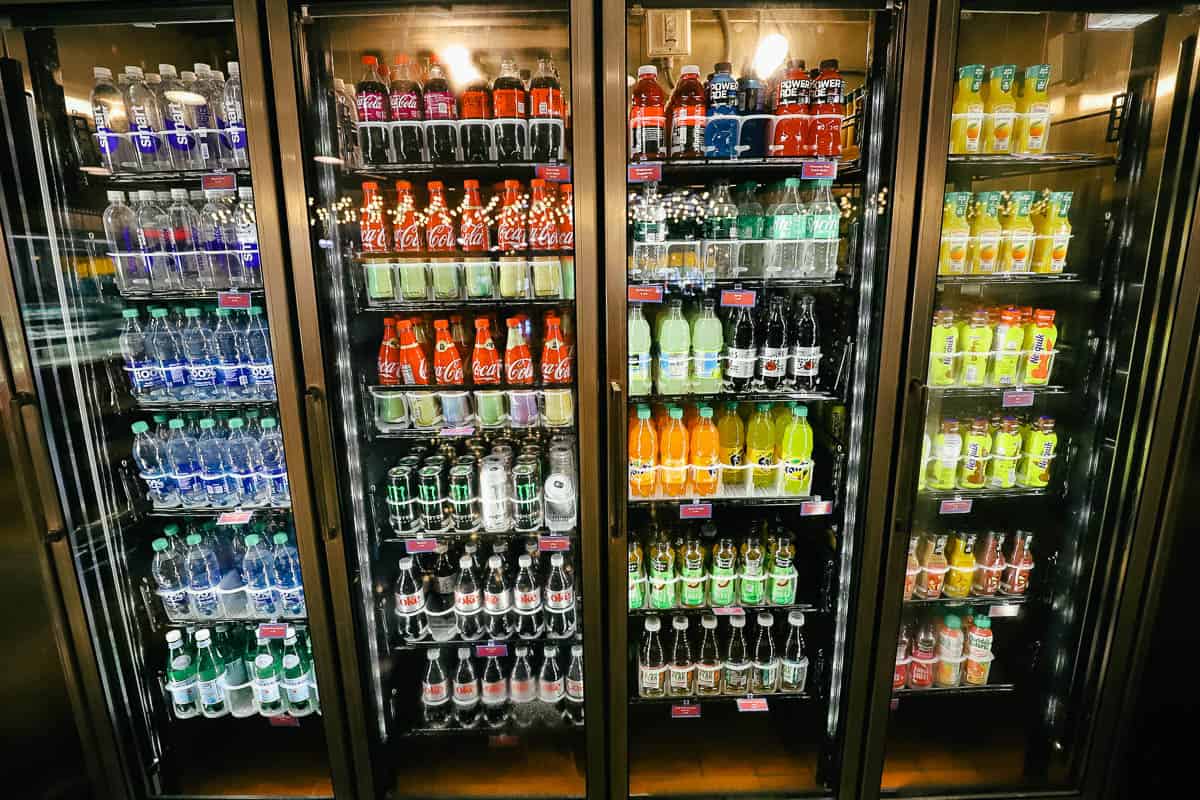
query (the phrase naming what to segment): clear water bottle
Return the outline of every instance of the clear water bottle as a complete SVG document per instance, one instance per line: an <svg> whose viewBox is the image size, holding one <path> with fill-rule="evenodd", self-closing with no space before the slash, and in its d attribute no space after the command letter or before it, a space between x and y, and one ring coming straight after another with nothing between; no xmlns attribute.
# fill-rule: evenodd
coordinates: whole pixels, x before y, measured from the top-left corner
<svg viewBox="0 0 1200 800"><path fill-rule="evenodd" d="M167 209L170 228L173 232L171 243L174 266L181 288L187 290L213 289L215 286L210 265L200 251L200 216L188 201L188 190L177 188L170 190L170 203Z"/></svg>
<svg viewBox="0 0 1200 800"><path fill-rule="evenodd" d="M189 594L193 615L200 618L209 619L221 616L221 608L219 590L222 575L216 555L199 534L189 534L186 541L185 569Z"/></svg>
<svg viewBox="0 0 1200 800"><path fill-rule="evenodd" d="M810 256L805 274L816 278L830 278L836 273L839 244L840 222L841 217L840 210L833 200L830 188L832 182L827 180L819 180L816 185L811 202L808 207L809 217Z"/></svg>
<svg viewBox="0 0 1200 800"><path fill-rule="evenodd" d="M197 107L197 124L202 143L202 152L207 169L217 169L221 167L223 153L218 121L223 115L223 85L218 85L209 64L195 63L193 67L196 79L192 89L204 99L204 104Z"/></svg>
<svg viewBox="0 0 1200 800"><path fill-rule="evenodd" d="M204 168L205 163L196 131L195 106L189 102L188 92L171 64L159 64L159 73L162 79L160 90L162 101L161 111L163 115L166 132L167 150L173 168L183 170Z"/></svg>
<svg viewBox="0 0 1200 800"><path fill-rule="evenodd" d="M275 579L272 552L263 545L261 538L258 534L251 534L245 537L246 551L242 559L242 572L248 592L251 613L258 617L275 617L279 612L279 598L275 590Z"/></svg>
<svg viewBox="0 0 1200 800"><path fill-rule="evenodd" d="M189 307L184 312L186 321L182 336L183 348L187 364L187 380L190 398L200 400L209 400L217 398L216 383L217 361L212 333L203 317L199 308Z"/></svg>
<svg viewBox="0 0 1200 800"><path fill-rule="evenodd" d="M129 137L129 121L122 92L113 81L111 69L101 66L94 66L93 71L95 82L90 98L101 166L114 173L131 171L136 168L136 159Z"/></svg>
<svg viewBox="0 0 1200 800"><path fill-rule="evenodd" d="M235 213L236 240L240 251L240 275L243 287L258 288L263 286L253 192L252 187L239 187L237 192L238 200Z"/></svg>
<svg viewBox="0 0 1200 800"><path fill-rule="evenodd" d="M249 391L259 400L274 401L277 397L269 331L262 315L262 307L252 306L249 310L245 337L247 350L250 379Z"/></svg>
<svg viewBox="0 0 1200 800"><path fill-rule="evenodd" d="M154 307L151 311L151 322L146 332L147 350L157 365L161 379L164 396L174 399L187 399L191 394L187 379L187 365L182 340L177 329L169 317L167 309Z"/></svg>
<svg viewBox="0 0 1200 800"><path fill-rule="evenodd" d="M545 587L545 628L548 637L565 638L574 633L576 622L575 601L572 576L563 569L564 560L563 554L555 552L550 556L551 570Z"/></svg>
<svg viewBox="0 0 1200 800"><path fill-rule="evenodd" d="M142 399L151 399L162 395L162 381L157 362L148 353L145 334L139 321L137 309L129 308L122 311L123 327L118 339L123 362L123 368L126 373L131 393L134 397Z"/></svg>
<svg viewBox="0 0 1200 800"><path fill-rule="evenodd" d="M249 167L248 152L239 62L233 61L226 63L230 78L225 83L223 89L223 108L224 116L221 125L224 141L228 146L223 155L223 165L228 169Z"/></svg>
<svg viewBox="0 0 1200 800"><path fill-rule="evenodd" d="M452 713L452 705L450 699L450 682L440 663L441 648L431 648L427 653L427 667L422 683L422 710L425 727L439 729L449 727Z"/></svg>
<svg viewBox="0 0 1200 800"><path fill-rule="evenodd" d="M209 507L226 508L237 505L238 495L230 480L228 456L225 440L215 428L215 421L209 417L200 421L199 425L201 433L197 443L201 479Z"/></svg>
<svg viewBox="0 0 1200 800"><path fill-rule="evenodd" d="M154 171L168 168L170 164L162 145L161 135L163 128L163 120L157 94L146 81L145 75L140 67L126 65L125 71L128 81L123 88L123 97L138 171Z"/></svg>
<svg viewBox="0 0 1200 800"><path fill-rule="evenodd" d="M173 621L181 621L187 618L190 609L182 555L174 551L166 538L159 538L152 541L153 558L151 571L157 587L157 592L169 619Z"/></svg>
<svg viewBox="0 0 1200 800"><path fill-rule="evenodd" d="M207 501L200 473L199 457L195 439L184 430L185 423L183 419L177 417L169 422L170 435L166 444L167 457L178 489L180 501L184 507L196 508L205 506Z"/></svg>
<svg viewBox="0 0 1200 800"><path fill-rule="evenodd" d="M108 246L108 252L113 261L119 290L124 293L148 293L151 288L150 275L147 263L141 253L137 217L133 209L125 203L125 194L120 191L108 191L107 196L109 204L103 213L102 220Z"/></svg>
<svg viewBox="0 0 1200 800"><path fill-rule="evenodd" d="M145 421L134 422L131 429L134 435L132 454L133 459L138 468L140 478L147 484L149 496L155 508L174 508L180 505L180 497L166 450L166 444L150 434L148 425Z"/></svg>
<svg viewBox="0 0 1200 800"><path fill-rule="evenodd" d="M262 433L259 445L261 456L262 476L267 485L269 503L274 506L285 506L290 504L290 491L282 437L274 418L269 417L262 420Z"/></svg>
<svg viewBox="0 0 1200 800"><path fill-rule="evenodd" d="M283 613L292 616L305 616L306 608L298 551L289 541L287 533L279 532L274 535L273 563L275 580L274 585Z"/></svg>
<svg viewBox="0 0 1200 800"><path fill-rule="evenodd" d="M168 238L174 239L170 224L170 218L156 200L154 190L143 190L138 192L138 204L135 210L137 217L137 240L150 280L150 286L153 291L167 291L180 288L171 250L167 244Z"/></svg>
<svg viewBox="0 0 1200 800"><path fill-rule="evenodd" d="M235 417L228 421L229 434L226 444L228 456L228 471L234 482L240 504L244 506L261 506L267 502L267 490L266 483L261 473L261 459L258 443L244 432L244 419Z"/></svg>
<svg viewBox="0 0 1200 800"><path fill-rule="evenodd" d="M232 207L229 201L229 193L222 190L205 190L205 204L200 213L200 243L208 259L209 267L212 271L215 288L240 287L240 283L234 283L234 276L240 273L240 263L237 259L236 232Z"/></svg>
<svg viewBox="0 0 1200 800"><path fill-rule="evenodd" d="M230 309L219 307L216 311L217 323L213 336L217 361L217 395L229 400L241 399L246 397L248 366L246 362L245 334L235 323Z"/></svg>
<svg viewBox="0 0 1200 800"><path fill-rule="evenodd" d="M800 179L788 177L785 181L784 195L767 209L766 231L768 238L772 240L768 246L768 256L764 271L775 276L795 277L801 273L805 240L807 235L804 209L799 194Z"/></svg>

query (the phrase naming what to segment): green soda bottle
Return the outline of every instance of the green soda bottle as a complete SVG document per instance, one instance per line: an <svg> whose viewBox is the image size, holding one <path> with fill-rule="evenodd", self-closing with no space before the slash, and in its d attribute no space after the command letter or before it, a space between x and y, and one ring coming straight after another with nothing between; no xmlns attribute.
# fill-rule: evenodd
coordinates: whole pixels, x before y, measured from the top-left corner
<svg viewBox="0 0 1200 800"><path fill-rule="evenodd" d="M225 716L230 712L226 698L224 684L225 665L223 657L213 645L211 633L208 629L196 630L195 639L197 650L196 663L197 685L201 712L204 716L213 718Z"/></svg>
<svg viewBox="0 0 1200 800"><path fill-rule="evenodd" d="M656 609L670 609L676 606L675 553L669 541L661 535L652 544L649 553L650 606Z"/></svg>
<svg viewBox="0 0 1200 800"><path fill-rule="evenodd" d="M183 645L181 630L169 630L166 636L168 648L167 667L168 687L172 700L172 710L177 718L184 719L193 717L200 713L196 693L196 667L191 655Z"/></svg>
<svg viewBox="0 0 1200 800"><path fill-rule="evenodd" d="M260 635L256 637L256 648L253 652L253 674L255 702L261 715L266 717L277 716L284 712L284 702L281 694L279 661L271 650L268 639Z"/></svg>
<svg viewBox="0 0 1200 800"><path fill-rule="evenodd" d="M283 683L290 715L299 717L310 714L313 710L309 680L309 670L306 658L298 645L295 629L289 626L284 642L283 656L281 661Z"/></svg>
<svg viewBox="0 0 1200 800"><path fill-rule="evenodd" d="M795 601L797 582L797 574L793 563L795 552L795 547L790 536L785 536L780 538L779 542L775 550L770 569L770 593L769 602L774 605L792 605Z"/></svg>
<svg viewBox="0 0 1200 800"><path fill-rule="evenodd" d="M641 546L636 540L630 539L628 549L628 606L630 610L637 610L643 608L646 602L646 577Z"/></svg>

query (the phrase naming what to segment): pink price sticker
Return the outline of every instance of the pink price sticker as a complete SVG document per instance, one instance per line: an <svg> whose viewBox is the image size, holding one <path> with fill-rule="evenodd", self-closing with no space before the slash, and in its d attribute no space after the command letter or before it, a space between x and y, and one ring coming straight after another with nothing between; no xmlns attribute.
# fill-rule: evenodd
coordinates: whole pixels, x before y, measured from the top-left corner
<svg viewBox="0 0 1200 800"><path fill-rule="evenodd" d="M694 718L699 718L701 715L701 707L699 704L687 703L675 704L671 706L671 718L675 719Z"/></svg>
<svg viewBox="0 0 1200 800"><path fill-rule="evenodd" d="M275 727L290 727L295 728L300 726L300 719L289 714L283 714L267 718L270 726Z"/></svg>
<svg viewBox="0 0 1200 800"><path fill-rule="evenodd" d="M234 174L230 173L214 173L202 176L202 189L206 191L211 190L236 190L236 178Z"/></svg>
<svg viewBox="0 0 1200 800"><path fill-rule="evenodd" d="M243 292L223 291L218 293L218 308L248 310L251 305L251 294Z"/></svg>
<svg viewBox="0 0 1200 800"><path fill-rule="evenodd" d="M962 514L967 514L971 512L973 504L973 500L968 499L964 500L942 500L939 507L939 514L945 515Z"/></svg>
<svg viewBox="0 0 1200 800"><path fill-rule="evenodd" d="M238 510L236 511L224 512L217 517L216 526L239 525L244 525L249 523L253 517L253 511L249 510Z"/></svg>
<svg viewBox="0 0 1200 800"><path fill-rule="evenodd" d="M570 540L568 536L539 535L538 540L538 549L542 552L557 552L568 551L570 548Z"/></svg>
<svg viewBox="0 0 1200 800"><path fill-rule="evenodd" d="M1035 396L1034 391L1005 391L1002 396L1002 407L1006 408L1023 407L1029 407L1033 405Z"/></svg>
<svg viewBox="0 0 1200 800"><path fill-rule="evenodd" d="M756 302L756 292L752 290L722 290L720 297L720 305L723 307L754 307Z"/></svg>
<svg viewBox="0 0 1200 800"><path fill-rule="evenodd" d="M493 735L488 738L489 747L506 748L511 748L517 746L521 741L519 736L505 734L500 735Z"/></svg>
<svg viewBox="0 0 1200 800"><path fill-rule="evenodd" d="M737 707L740 712L763 712L768 711L768 703L766 697L749 697L745 698L737 698Z"/></svg>
<svg viewBox="0 0 1200 800"><path fill-rule="evenodd" d="M801 178L805 180L828 179L835 179L837 175L838 162L834 161L807 161L802 164L801 171Z"/></svg>
<svg viewBox="0 0 1200 800"><path fill-rule="evenodd" d="M686 503L679 506L679 518L684 520L691 519L712 519L712 503Z"/></svg>
<svg viewBox="0 0 1200 800"><path fill-rule="evenodd" d="M558 183L567 183L571 181L571 167L568 165L537 165L535 169L535 173L538 178L551 182Z"/></svg>
<svg viewBox="0 0 1200 800"><path fill-rule="evenodd" d="M627 169L627 181L631 183L638 183L650 181L661 181L662 177L662 163L646 163L648 164L629 165Z"/></svg>
<svg viewBox="0 0 1200 800"><path fill-rule="evenodd" d="M801 516L805 516L828 515L832 513L833 504L832 501L818 501L805 501L801 503L800 512Z"/></svg>
<svg viewBox="0 0 1200 800"><path fill-rule="evenodd" d="M474 435L475 431L474 426L458 426L456 427L446 427L439 430L439 435L445 437L468 437Z"/></svg>
<svg viewBox="0 0 1200 800"><path fill-rule="evenodd" d="M262 638L271 639L282 639L286 637L287 625L284 623L263 623L258 626L257 635Z"/></svg>
<svg viewBox="0 0 1200 800"><path fill-rule="evenodd" d="M437 540L434 538L416 538L405 541L405 546L406 552L410 554L417 553L434 552L437 548Z"/></svg>
<svg viewBox="0 0 1200 800"><path fill-rule="evenodd" d="M745 614L745 610L738 606L720 606L718 607L713 607L712 610L713 614L717 616L741 616Z"/></svg>
<svg viewBox="0 0 1200 800"><path fill-rule="evenodd" d="M475 650L475 655L477 658L500 657L506 657L508 654L508 648L506 644L489 643L487 644L476 645Z"/></svg>
<svg viewBox="0 0 1200 800"><path fill-rule="evenodd" d="M661 303L663 299L663 286L658 284L647 284L643 285L632 285L627 288L627 300L630 302L647 303Z"/></svg>
<svg viewBox="0 0 1200 800"><path fill-rule="evenodd" d="M889 704L889 708L892 712L898 709L900 704L900 698L893 696L890 700Z"/></svg>

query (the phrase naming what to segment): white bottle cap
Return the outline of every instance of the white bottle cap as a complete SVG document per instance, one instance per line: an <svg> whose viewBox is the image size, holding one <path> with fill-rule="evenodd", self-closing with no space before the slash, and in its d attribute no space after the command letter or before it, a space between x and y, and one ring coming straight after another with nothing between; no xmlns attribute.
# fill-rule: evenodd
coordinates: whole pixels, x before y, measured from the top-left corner
<svg viewBox="0 0 1200 800"><path fill-rule="evenodd" d="M92 69L94 78L111 80L113 74L109 68L101 66L96 66Z"/></svg>
<svg viewBox="0 0 1200 800"><path fill-rule="evenodd" d="M398 565L399 569L407 571L412 569L413 565L413 558L409 556L406 556L399 559Z"/></svg>
<svg viewBox="0 0 1200 800"><path fill-rule="evenodd" d="M143 71L141 67L137 66L126 65L125 70L126 74L137 77L143 77L144 75Z"/></svg>
<svg viewBox="0 0 1200 800"><path fill-rule="evenodd" d="M717 628L717 619L715 615L704 615L701 619L701 624L703 628L711 630Z"/></svg>
<svg viewBox="0 0 1200 800"><path fill-rule="evenodd" d="M736 615L731 615L729 620L732 627L741 628L745 626L745 614L734 614Z"/></svg>
<svg viewBox="0 0 1200 800"><path fill-rule="evenodd" d="M644 622L644 630L652 632L658 632L661 628L661 620L656 616L648 616Z"/></svg>
<svg viewBox="0 0 1200 800"><path fill-rule="evenodd" d="M797 610L789 612L788 619L789 624L793 625L802 626L805 624L805 617L802 611Z"/></svg>
<svg viewBox="0 0 1200 800"><path fill-rule="evenodd" d="M769 627L773 625L774 620L773 615L769 612L760 612L757 616L757 623L761 626Z"/></svg>
<svg viewBox="0 0 1200 800"><path fill-rule="evenodd" d="M253 195L253 191L252 187L241 186L243 187L238 187L237 192L238 197L244 200L252 199Z"/></svg>
<svg viewBox="0 0 1200 800"><path fill-rule="evenodd" d="M527 554L523 554L518 557L518 563L519 567L528 567L531 565L532 561L531 557Z"/></svg>
<svg viewBox="0 0 1200 800"><path fill-rule="evenodd" d="M682 68L681 75L693 74L698 75L700 74L699 67L696 65L686 65Z"/></svg>
<svg viewBox="0 0 1200 800"><path fill-rule="evenodd" d="M160 75L164 77L175 77L177 73L174 65L168 64L159 64L158 67Z"/></svg>
<svg viewBox="0 0 1200 800"><path fill-rule="evenodd" d="M188 190L184 188L172 188L170 191L170 197L174 200L181 200L186 201L188 198Z"/></svg>
<svg viewBox="0 0 1200 800"><path fill-rule="evenodd" d="M686 616L678 615L674 617L673 616L672 625L675 630L686 630L688 627L688 621Z"/></svg>
<svg viewBox="0 0 1200 800"><path fill-rule="evenodd" d="M188 195L190 200L194 201L203 199L205 197L205 193L203 189L192 189L194 190L189 190Z"/></svg>
<svg viewBox="0 0 1200 800"><path fill-rule="evenodd" d="M460 647L457 651L457 655L460 660L464 660L470 658L470 648L464 647Z"/></svg>
<svg viewBox="0 0 1200 800"><path fill-rule="evenodd" d="M180 77L183 82L188 83L196 81L196 75L193 71L185 70L180 72Z"/></svg>
<svg viewBox="0 0 1200 800"><path fill-rule="evenodd" d="M647 76L651 76L656 77L658 73L657 68L652 65L643 65L638 68L638 77Z"/></svg>
<svg viewBox="0 0 1200 800"><path fill-rule="evenodd" d="M461 569L468 569L472 567L473 563L472 558L468 555L462 555L459 560L459 565Z"/></svg>
<svg viewBox="0 0 1200 800"><path fill-rule="evenodd" d="M161 83L162 79L161 75L157 73L146 73L145 78L146 82L152 84L156 84Z"/></svg>
<svg viewBox="0 0 1200 800"><path fill-rule="evenodd" d="M211 637L211 632L207 629L200 629L195 632L194 637L195 642L198 644L209 641Z"/></svg>
<svg viewBox="0 0 1200 800"><path fill-rule="evenodd" d="M515 653L517 657L525 657L528 653L528 646L517 646L515 649Z"/></svg>
<svg viewBox="0 0 1200 800"><path fill-rule="evenodd" d="M155 200L159 202L168 201L172 198L171 191L156 190L154 193Z"/></svg>
<svg viewBox="0 0 1200 800"><path fill-rule="evenodd" d="M544 645L543 651L544 657L548 659L556 657L558 649L556 645L550 644Z"/></svg>
<svg viewBox="0 0 1200 800"><path fill-rule="evenodd" d="M490 569L496 569L500 568L502 564L502 560L500 556L493 554L488 558L487 565Z"/></svg>
<svg viewBox="0 0 1200 800"><path fill-rule="evenodd" d="M235 77L240 75L240 67L239 62L235 61L227 62L227 69L230 77Z"/></svg>
<svg viewBox="0 0 1200 800"><path fill-rule="evenodd" d="M226 76L221 71L217 70L211 70L210 73L214 80L224 82Z"/></svg>
<svg viewBox="0 0 1200 800"><path fill-rule="evenodd" d="M140 190L138 193L138 199L143 202L150 202L154 201L155 197L154 196L155 194L153 190Z"/></svg>
<svg viewBox="0 0 1200 800"><path fill-rule="evenodd" d="M120 191L111 190L106 192L107 198L110 202L125 202L126 197L124 192Z"/></svg>
<svg viewBox="0 0 1200 800"><path fill-rule="evenodd" d="M166 635L166 640L169 645L177 643L181 641L181 632L176 629L172 629Z"/></svg>
<svg viewBox="0 0 1200 800"><path fill-rule="evenodd" d="M206 63L193 63L193 69L198 75L202 75L211 72L211 67Z"/></svg>
<svg viewBox="0 0 1200 800"><path fill-rule="evenodd" d="M555 567L561 567L563 564L563 555L560 553L553 553L550 559L551 565Z"/></svg>
<svg viewBox="0 0 1200 800"><path fill-rule="evenodd" d="M340 91L344 90L345 86L344 80L340 78L336 78L334 81L335 90Z"/></svg>
<svg viewBox="0 0 1200 800"><path fill-rule="evenodd" d="M571 647L571 656L582 656L583 652L583 644L573 644Z"/></svg>
<svg viewBox="0 0 1200 800"><path fill-rule="evenodd" d="M440 648L431 648L427 653L426 657L428 661L437 661L440 656Z"/></svg>
<svg viewBox="0 0 1200 800"><path fill-rule="evenodd" d="M204 196L206 200L213 200L219 198L222 194L221 190L215 189L203 189Z"/></svg>

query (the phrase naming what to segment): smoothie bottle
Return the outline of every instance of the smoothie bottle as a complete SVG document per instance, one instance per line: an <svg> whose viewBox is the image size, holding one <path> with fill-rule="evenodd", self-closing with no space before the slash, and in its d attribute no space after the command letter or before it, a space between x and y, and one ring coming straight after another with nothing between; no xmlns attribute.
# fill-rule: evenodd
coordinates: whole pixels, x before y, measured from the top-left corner
<svg viewBox="0 0 1200 800"><path fill-rule="evenodd" d="M1071 237L1071 225L1069 219L1069 213L1073 192L1050 192L1048 201L1042 204L1033 218L1036 234L1032 266L1032 271L1036 273L1055 274L1063 272Z"/></svg>
<svg viewBox="0 0 1200 800"><path fill-rule="evenodd" d="M1023 443L1021 460L1017 476L1018 485L1028 488L1043 488L1047 486L1050 478L1049 473L1057 445L1058 436L1054 429L1055 422L1051 417L1041 416L1027 431Z"/></svg>
<svg viewBox="0 0 1200 800"><path fill-rule="evenodd" d="M989 154L1004 154L1010 152L1013 138L1016 107L1016 99L1012 91L1016 72L1016 65L998 65L990 68L988 82L983 89L984 115L982 152Z"/></svg>
<svg viewBox="0 0 1200 800"><path fill-rule="evenodd" d="M683 409L677 406L670 408L668 422L660 434L659 457L662 487L665 494L670 497L682 496L685 492L688 481L688 434L682 422Z"/></svg>
<svg viewBox="0 0 1200 800"><path fill-rule="evenodd" d="M991 191L976 193L970 223L970 235L968 251L969 272L973 274L992 274L997 272L1002 228L998 217L1001 198L1001 192Z"/></svg>
<svg viewBox="0 0 1200 800"><path fill-rule="evenodd" d="M937 649L938 663L935 675L935 685L946 688L958 686L962 676L964 639L961 618L952 614L947 614L944 618L938 634L938 642Z"/></svg>
<svg viewBox="0 0 1200 800"><path fill-rule="evenodd" d="M984 114L984 104L980 92L985 67L980 64L971 64L959 67L952 111L950 142L950 153L959 155L978 154L981 149Z"/></svg>
<svg viewBox="0 0 1200 800"><path fill-rule="evenodd" d="M994 334L992 347L993 351L990 380L992 385L1001 386L1016 386L1022 362L1022 350L1026 333L1020 324L1020 312L1014 308L1006 308L1001 310Z"/></svg>
<svg viewBox="0 0 1200 800"><path fill-rule="evenodd" d="M953 311L947 308L939 308L935 313L931 338L928 382L930 386L941 387L955 385L958 373L959 329L955 323Z"/></svg>
<svg viewBox="0 0 1200 800"><path fill-rule="evenodd" d="M1050 73L1050 64L1040 64L1026 67L1022 72L1016 104L1017 115L1014 140L1014 153L1025 155L1041 154L1046 153L1050 123L1050 105L1047 91Z"/></svg>
<svg viewBox="0 0 1200 800"><path fill-rule="evenodd" d="M967 266L967 255L970 232L970 226L966 217L971 196L970 192L950 192L945 195L940 249L938 275L958 275L965 274Z"/></svg>
<svg viewBox="0 0 1200 800"><path fill-rule="evenodd" d="M975 568L975 553L976 533L959 533L954 535L949 543L948 558L949 569L943 590L945 597L964 598L970 594Z"/></svg>
<svg viewBox="0 0 1200 800"><path fill-rule="evenodd" d="M720 455L719 450L719 433L712 421L713 409L702 405L699 409L699 418L690 433L690 452L693 488L697 495L706 496L715 495L718 488Z"/></svg>
<svg viewBox="0 0 1200 800"><path fill-rule="evenodd" d="M993 639L990 618L986 616L978 616L974 618L967 634L966 659L963 679L966 685L985 685L988 680L992 658L992 649Z"/></svg>
<svg viewBox="0 0 1200 800"><path fill-rule="evenodd" d="M917 551L919 539L916 535L910 537L906 564L905 581L903 595L903 600L908 601L913 597L914 592L921 569L920 563L917 557Z"/></svg>
<svg viewBox="0 0 1200 800"><path fill-rule="evenodd" d="M1023 347L1023 357L1021 363L1021 384L1028 386L1043 386L1048 384L1054 359L1058 332L1054 323L1055 311L1047 309L1036 309L1033 314L1032 322L1026 326Z"/></svg>
<svg viewBox="0 0 1200 800"><path fill-rule="evenodd" d="M959 472L958 488L969 489L982 489L986 482L986 470L989 459L991 444L987 419L981 417L973 420L963 442L963 455Z"/></svg>
<svg viewBox="0 0 1200 800"><path fill-rule="evenodd" d="M927 484L931 490L947 490L956 488L956 481L959 460L963 450L963 438L959 431L957 419L944 419L934 441L934 457L931 462Z"/></svg>
<svg viewBox="0 0 1200 800"><path fill-rule="evenodd" d="M948 536L944 534L926 534L918 547L918 559L921 567L914 591L915 596L920 599L936 599L942 595L948 563L945 553Z"/></svg>
<svg viewBox="0 0 1200 800"><path fill-rule="evenodd" d="M1006 489L1015 487L1017 468L1022 444L1018 421L1012 417L1004 417L1000 426L993 434L990 456L988 464L988 487Z"/></svg>
<svg viewBox="0 0 1200 800"><path fill-rule="evenodd" d="M1035 230L1030 216L1036 193L1029 191L1019 191L1011 193L1008 203L1003 208L1000 220L1003 230L1000 248L999 272L1009 272L1022 273L1030 271Z"/></svg>
<svg viewBox="0 0 1200 800"><path fill-rule="evenodd" d="M959 329L959 348L962 354L959 383L964 386L983 386L986 381L993 340L993 331L988 321L988 313L985 308L973 311L970 317L962 322Z"/></svg>

